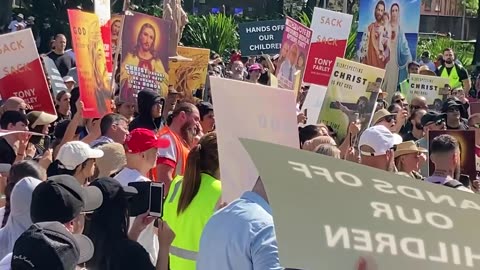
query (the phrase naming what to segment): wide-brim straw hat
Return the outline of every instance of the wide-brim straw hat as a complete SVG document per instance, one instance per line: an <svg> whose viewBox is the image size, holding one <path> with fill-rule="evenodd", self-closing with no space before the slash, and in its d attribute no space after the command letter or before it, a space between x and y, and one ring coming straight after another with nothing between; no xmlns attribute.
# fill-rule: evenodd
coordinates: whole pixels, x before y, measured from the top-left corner
<svg viewBox="0 0 480 270"><path fill-rule="evenodd" d="M403 155L414 153L428 153L428 150L424 148L420 147L413 141L405 141L407 142L403 142L397 145L396 148L394 155L395 158L399 157Z"/></svg>

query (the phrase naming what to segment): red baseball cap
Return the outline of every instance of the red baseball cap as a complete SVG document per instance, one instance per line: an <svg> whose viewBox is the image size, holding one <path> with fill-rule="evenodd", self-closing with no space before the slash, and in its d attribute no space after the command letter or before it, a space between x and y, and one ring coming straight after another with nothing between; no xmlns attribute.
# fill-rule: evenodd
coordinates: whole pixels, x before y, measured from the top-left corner
<svg viewBox="0 0 480 270"><path fill-rule="evenodd" d="M170 144L170 140L158 138L153 131L146 129L142 128L138 128L131 131L125 142L125 147L127 153L135 154L143 152L153 148L167 148Z"/></svg>

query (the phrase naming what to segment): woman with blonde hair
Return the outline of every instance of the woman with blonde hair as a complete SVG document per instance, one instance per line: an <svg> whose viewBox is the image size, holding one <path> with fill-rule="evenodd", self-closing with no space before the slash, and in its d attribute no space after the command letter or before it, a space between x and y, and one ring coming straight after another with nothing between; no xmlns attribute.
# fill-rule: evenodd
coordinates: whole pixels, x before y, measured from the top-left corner
<svg viewBox="0 0 480 270"><path fill-rule="evenodd" d="M170 249L170 269L175 270L194 270L196 266L195 256L187 256L190 254L196 254L199 250L200 238L204 227L209 219L218 208L221 194L221 184L219 180L219 165L217 141L217 134L213 132L207 134L201 138L197 145L191 149L188 155L184 176L177 176L173 181L171 185L170 190L165 202L163 219L168 223L177 236L174 240Z"/></svg>

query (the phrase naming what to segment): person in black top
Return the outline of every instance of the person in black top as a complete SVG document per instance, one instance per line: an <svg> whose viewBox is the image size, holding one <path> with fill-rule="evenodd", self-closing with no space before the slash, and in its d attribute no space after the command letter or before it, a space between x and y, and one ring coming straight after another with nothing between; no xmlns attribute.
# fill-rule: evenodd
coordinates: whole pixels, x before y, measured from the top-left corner
<svg viewBox="0 0 480 270"><path fill-rule="evenodd" d="M94 270L115 270L128 269L157 270L164 270L168 269L168 263L169 249L174 237L174 233L164 221L159 221L158 230L159 251L156 267L152 264L148 252L136 241L139 235L155 218L144 214L137 216L129 231L128 197L137 196L141 196L134 187L128 186L122 187L118 181L109 177L104 177L94 181L89 185L99 188L103 196L103 202L100 208L88 215L87 221L84 234L88 236L92 241L94 245L94 254L91 260L86 263L87 269Z"/></svg>
<svg viewBox="0 0 480 270"><path fill-rule="evenodd" d="M26 155L26 151L28 143L28 138L25 133L16 133L4 136L0 138L0 163L4 163L13 164L16 160L18 161L22 160ZM0 119L0 128L5 130L14 131L28 131L28 122L25 114L17 111L7 111L3 113Z"/></svg>
<svg viewBox="0 0 480 270"><path fill-rule="evenodd" d="M461 113L463 112L464 108L461 102L457 101L454 99L447 99L443 105L442 112L442 113L446 113L447 117L446 118L446 126L447 130L467 130L468 128L468 123L467 119L461 117Z"/></svg>
<svg viewBox="0 0 480 270"><path fill-rule="evenodd" d="M66 39L65 35L61 34L57 34L55 38L54 45L54 50L53 50L46 55L53 60L60 73L62 77L66 76L68 72L71 68L76 67L76 63L74 59L67 53L65 53L66 43Z"/></svg>

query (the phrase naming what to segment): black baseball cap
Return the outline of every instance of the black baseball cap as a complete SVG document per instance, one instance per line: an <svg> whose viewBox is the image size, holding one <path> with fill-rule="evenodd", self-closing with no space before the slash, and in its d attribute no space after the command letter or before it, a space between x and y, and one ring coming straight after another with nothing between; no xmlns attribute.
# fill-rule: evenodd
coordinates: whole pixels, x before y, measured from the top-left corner
<svg viewBox="0 0 480 270"><path fill-rule="evenodd" d="M23 232L14 244L11 263L11 270L24 270L28 269L43 270L60 269L71 270L75 269L76 265L83 263L91 259L94 253L94 246L90 239L86 236L81 234L73 234L68 231L63 224L56 222L42 222L31 225L24 233Z"/></svg>
<svg viewBox="0 0 480 270"><path fill-rule="evenodd" d="M443 113L447 112L449 108L454 107L458 107L462 112L463 107L462 103L459 101L453 99L449 99L443 104L442 111Z"/></svg>
<svg viewBox="0 0 480 270"><path fill-rule="evenodd" d="M102 192L96 187L92 186L86 187L82 187L78 181L73 176L67 175L58 175L50 177L36 187L32 194L31 210L30 211L31 218L33 223L52 221L57 221L64 224L73 220L82 212L90 212L100 207L103 200Z"/></svg>
<svg viewBox="0 0 480 270"><path fill-rule="evenodd" d="M424 115L421 119L421 123L423 127L424 126L428 123L433 122L437 122L446 118L446 114L441 113L434 111L429 111L428 113Z"/></svg>
<svg viewBox="0 0 480 270"><path fill-rule="evenodd" d="M123 186L116 180L110 177L102 177L93 181L90 185L91 187L95 187L99 189L102 193L103 201L100 209L104 208L109 210L109 207L114 207L116 200L121 197L125 198L129 198L134 196L138 193L136 188L131 186Z"/></svg>

